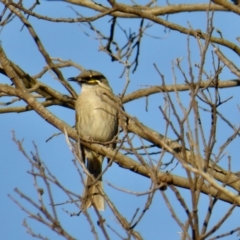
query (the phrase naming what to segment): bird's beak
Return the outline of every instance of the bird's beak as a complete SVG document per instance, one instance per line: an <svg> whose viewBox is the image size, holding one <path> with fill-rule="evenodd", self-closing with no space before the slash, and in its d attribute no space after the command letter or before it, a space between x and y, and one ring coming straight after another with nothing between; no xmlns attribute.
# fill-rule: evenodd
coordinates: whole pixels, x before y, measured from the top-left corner
<svg viewBox="0 0 240 240"><path fill-rule="evenodd" d="M77 82L76 78L74 77L69 78L66 80L71 81Z"/></svg>

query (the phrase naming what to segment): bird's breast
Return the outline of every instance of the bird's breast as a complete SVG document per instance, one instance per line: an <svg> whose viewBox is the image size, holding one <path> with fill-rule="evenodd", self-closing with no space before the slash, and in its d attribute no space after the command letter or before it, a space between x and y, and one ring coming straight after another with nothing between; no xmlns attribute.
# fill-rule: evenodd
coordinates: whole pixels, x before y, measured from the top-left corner
<svg viewBox="0 0 240 240"><path fill-rule="evenodd" d="M91 94L85 95L87 94L81 94L78 98L76 104L76 119L77 117L76 127L79 134L92 138L92 140L103 142L111 141L117 133L118 129L117 110L112 106L103 100L95 94Z"/></svg>

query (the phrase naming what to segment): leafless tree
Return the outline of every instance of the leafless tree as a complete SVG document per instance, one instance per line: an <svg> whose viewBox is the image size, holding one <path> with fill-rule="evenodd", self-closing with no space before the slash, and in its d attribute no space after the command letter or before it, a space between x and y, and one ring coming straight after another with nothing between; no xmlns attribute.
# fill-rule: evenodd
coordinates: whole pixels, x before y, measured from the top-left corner
<svg viewBox="0 0 240 240"><path fill-rule="evenodd" d="M140 226L147 212L154 207L152 203L157 194L161 196L161 202L169 211L173 221L166 223L169 227L175 222L178 226L181 239L213 239L239 233L240 227L238 223L226 231L221 231L223 224L228 221L232 221L231 216L240 204L239 190L240 186L240 174L232 170L237 161L236 152L229 152L229 147L235 144L239 145L239 121L220 107L224 107L238 110L232 101L233 96L222 94L239 85L240 70L231 59L231 55L240 55L240 46L222 35L222 30L214 26L214 18L219 13L224 13L226 17L240 14L240 9L237 5L225 0L215 0L204 3L183 3L175 4L152 1L141 4L134 1L125 4L112 0L99 3L87 0L67 0L75 17L53 17L38 12L38 0L29 7L26 1L1 0L1 23L2 31L6 30L15 19L21 22L23 31L27 31L37 47L39 53L45 61L45 66L34 75L27 72L21 67L21 63L12 61L3 45L0 48L1 74L10 79L9 84L0 83L1 114L22 113L29 111L35 111L42 120L47 122L65 135L66 142L74 156L74 165L83 186L86 169L79 156L79 143L99 153L107 156L110 160L103 172L111 171L111 163L124 169L123 172L131 171L132 176L137 175L150 179L151 185L143 192L124 189L110 182L106 183L118 194L140 196L145 196L145 201L140 208L136 205L131 218L122 207L118 207L107 192L102 192L108 207L118 224L112 224L112 219L95 209L80 212L81 191L75 192L65 187L65 183L58 180L48 167L47 163L40 158L38 147L34 144L34 151L29 154L24 148L24 144L13 134L13 139L31 166L29 173L32 177L37 196L36 200L19 189L15 189L16 194L9 197L31 218L46 226L52 231L67 239L79 239L61 224L61 212L66 213L63 218L83 217L89 226L89 238L102 239L146 239L146 235ZM141 116L133 117L131 113L115 106L111 98L104 99L117 108L121 116L120 126L116 150L106 145L91 141L87 136L79 137L73 127L51 111L51 105L73 110L77 94L63 73L64 69L73 68L83 70L84 62L80 65L70 60L53 57L46 49L32 22L37 19L57 26L61 23L79 23L82 28L82 33L94 38L99 45L99 50L107 56L109 67L116 62L123 68L121 76L125 81L124 87L116 98L122 105L131 102L137 107L140 99L146 99L144 112L151 106L149 99L152 95L162 96L164 103L157 103L155 111L162 115L161 132L152 127L150 118L147 126ZM153 70L158 76L159 84L153 85L154 81L148 79L147 85L127 94L131 76L145 67L140 64L146 53L144 41L162 41L150 31L158 26L167 34L176 34L175 44L171 50L182 46L177 37L184 33L187 59L178 58L173 59L171 68L174 83L170 84L165 78L163 69L155 62ZM205 14L205 19L199 17L199 21L206 21L205 30L193 28L191 21L187 24L171 20L172 16L187 13L193 15L201 12ZM49 84L44 83L40 80L49 72L62 84L64 92L57 90ZM24 219L24 225L31 236L41 239L49 239L45 234L34 229ZM227 212L222 212L218 219L210 222L216 212L216 205L223 201L228 208ZM64 201L59 200L52 189L60 191L65 197ZM233 77L226 80L221 80L221 75L226 72ZM97 23L103 19L109 19L102 29ZM222 135L223 128L229 128L228 134ZM191 46L192 42L196 48L193 54ZM197 64L191 59L199 56ZM158 226L158 222L154 221L150 224ZM55 133L48 141L59 135ZM85 9L92 10L84 14ZM159 226L164 232L164 226ZM55 2L56 7L61 3ZM221 142L217 141L221 135ZM201 200L205 196L204 204ZM18 131L18 126L13 130Z"/></svg>

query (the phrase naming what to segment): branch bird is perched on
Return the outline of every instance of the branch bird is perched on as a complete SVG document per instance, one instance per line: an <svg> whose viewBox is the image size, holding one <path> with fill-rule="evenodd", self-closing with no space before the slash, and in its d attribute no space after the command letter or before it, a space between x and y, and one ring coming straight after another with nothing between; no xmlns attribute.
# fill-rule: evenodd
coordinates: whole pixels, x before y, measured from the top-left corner
<svg viewBox="0 0 240 240"><path fill-rule="evenodd" d="M118 125L117 110L111 105L103 99L103 93L106 92L114 97L112 90L105 76L99 72L91 70L85 70L79 76L68 79L74 81L80 84L81 88L81 92L77 99L75 107L76 113L76 129L79 135L89 137L92 141L109 142L117 135L118 129ZM83 195L82 208L84 210L94 204L98 210L104 210L104 199L101 195L99 189L102 189L102 179L101 175L102 169L103 156L85 147L84 148L84 154L87 159L87 168L92 176L87 176L84 193Z"/></svg>

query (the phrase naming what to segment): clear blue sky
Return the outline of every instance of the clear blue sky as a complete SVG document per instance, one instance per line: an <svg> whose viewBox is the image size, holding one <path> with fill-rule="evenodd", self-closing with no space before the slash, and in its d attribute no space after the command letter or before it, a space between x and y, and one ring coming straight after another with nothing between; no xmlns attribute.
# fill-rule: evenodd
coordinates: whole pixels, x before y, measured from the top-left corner
<svg viewBox="0 0 240 240"><path fill-rule="evenodd" d="M41 157L55 176L67 187L79 194L82 192L82 186L76 170L72 163L73 156L68 147L63 136L56 137L46 144L46 139L58 131L33 112L15 114L2 114L0 118L1 133L0 138L1 145L0 150L0 210L1 214L0 223L1 238L14 240L25 239L31 239L22 225L22 221L26 217L30 226L35 230L50 239L61 239L56 235L51 233L48 229L29 219L8 196L9 193L26 206L30 207L14 193L14 187L19 189L38 201L31 176L27 172L31 166L18 150L17 146L12 141L12 130L15 130L16 137L20 140L24 139L23 144L28 153L35 150L31 141L36 142ZM82 24L52 23L30 17L29 20L35 29L50 56L73 61L88 69L94 69L103 72L109 80L115 94L121 93L125 83L125 78L119 78L123 69L122 65L116 62L111 62L109 57L103 52L99 51L99 42L95 39L96 35ZM177 58L182 58L184 70L188 73L187 62L187 36L173 31L166 31L160 26L155 25L146 33L159 37L155 39L145 35L142 42L138 72L129 76L131 81L127 93L149 86L161 84L161 80L153 66L154 62L164 75L167 84L173 84L172 61ZM40 72L45 65L44 59L39 53L34 42L25 27L21 32L22 24L16 17L1 32L1 43L8 57L17 64L25 71L32 75ZM141 233L144 239L179 239L178 233L180 229L171 217L160 194L156 193L152 206L136 229ZM126 111L133 116L138 117L140 121L161 133L165 132L163 119L158 108L163 102L163 96L159 94L149 98L149 105L148 112L145 111L145 98L125 105ZM113 165L104 176L104 180L108 181L121 188L137 192L143 192L148 190L150 186L150 180ZM123 211L129 221L138 206L142 210L146 200L146 196L138 197L117 191L108 186L105 181L105 189L107 193L119 209ZM88 224L83 216L79 217L70 217L59 207L59 216L61 222L75 239L93 239ZM223 37L236 43L236 38L240 35L237 24L238 16L231 13L224 13L216 12L214 18L214 26L222 31ZM46 16L59 17L76 17L69 3L42 1L35 11ZM239 125L239 111L237 107L239 100L238 88L221 90L222 99L233 96L233 100L220 108L223 112L234 124ZM170 21L188 26L188 20L194 29L206 30L206 13L185 13L168 16ZM58 107L51 107L50 110L70 125L74 126L75 116L74 111ZM234 171L239 171L238 146L236 141L227 150L232 157L232 166ZM221 231L231 230L239 225L239 211L237 209ZM49 72L41 80L58 90L67 93L53 76ZM214 223L222 217L222 213L228 209L230 205L221 203L216 206L214 217L209 223ZM192 63L200 63L199 49L195 39L191 38ZM232 131L220 123L217 148ZM109 16L94 22L94 25L108 33ZM121 21L123 26L137 30L140 20L125 19ZM110 225L120 229L117 225L113 214L107 209L103 214ZM62 71L66 79L79 73L75 68L66 68ZM208 198L204 195L201 199L201 218L207 211ZM228 55L235 64L239 66L239 57L222 47L223 52ZM227 80L235 77L227 69L221 75L221 79ZM53 188L57 201L66 201L63 195ZM206 70L212 70L212 61L210 53L206 63ZM86 9L71 5L83 15L90 14ZM190 195L187 190L182 190L187 202L191 203ZM181 94L184 103L188 105L188 93ZM187 218L180 206L178 214L183 219ZM0 76L0 83L10 83L6 77ZM173 173L177 174L183 171L179 164ZM185 81L177 70L178 83ZM227 167L227 157L222 160L222 166ZM121 42L125 41L123 33L118 33ZM92 37L85 36L84 31L88 32ZM72 85L76 90L80 91L78 86ZM33 1L24 1L29 5ZM4 6L0 4L0 12ZM117 239L114 234L111 239ZM16 102L16 106L22 104ZM206 122L211 121L205 118ZM173 202L177 201L172 197ZM213 34L218 37L217 33Z"/></svg>

